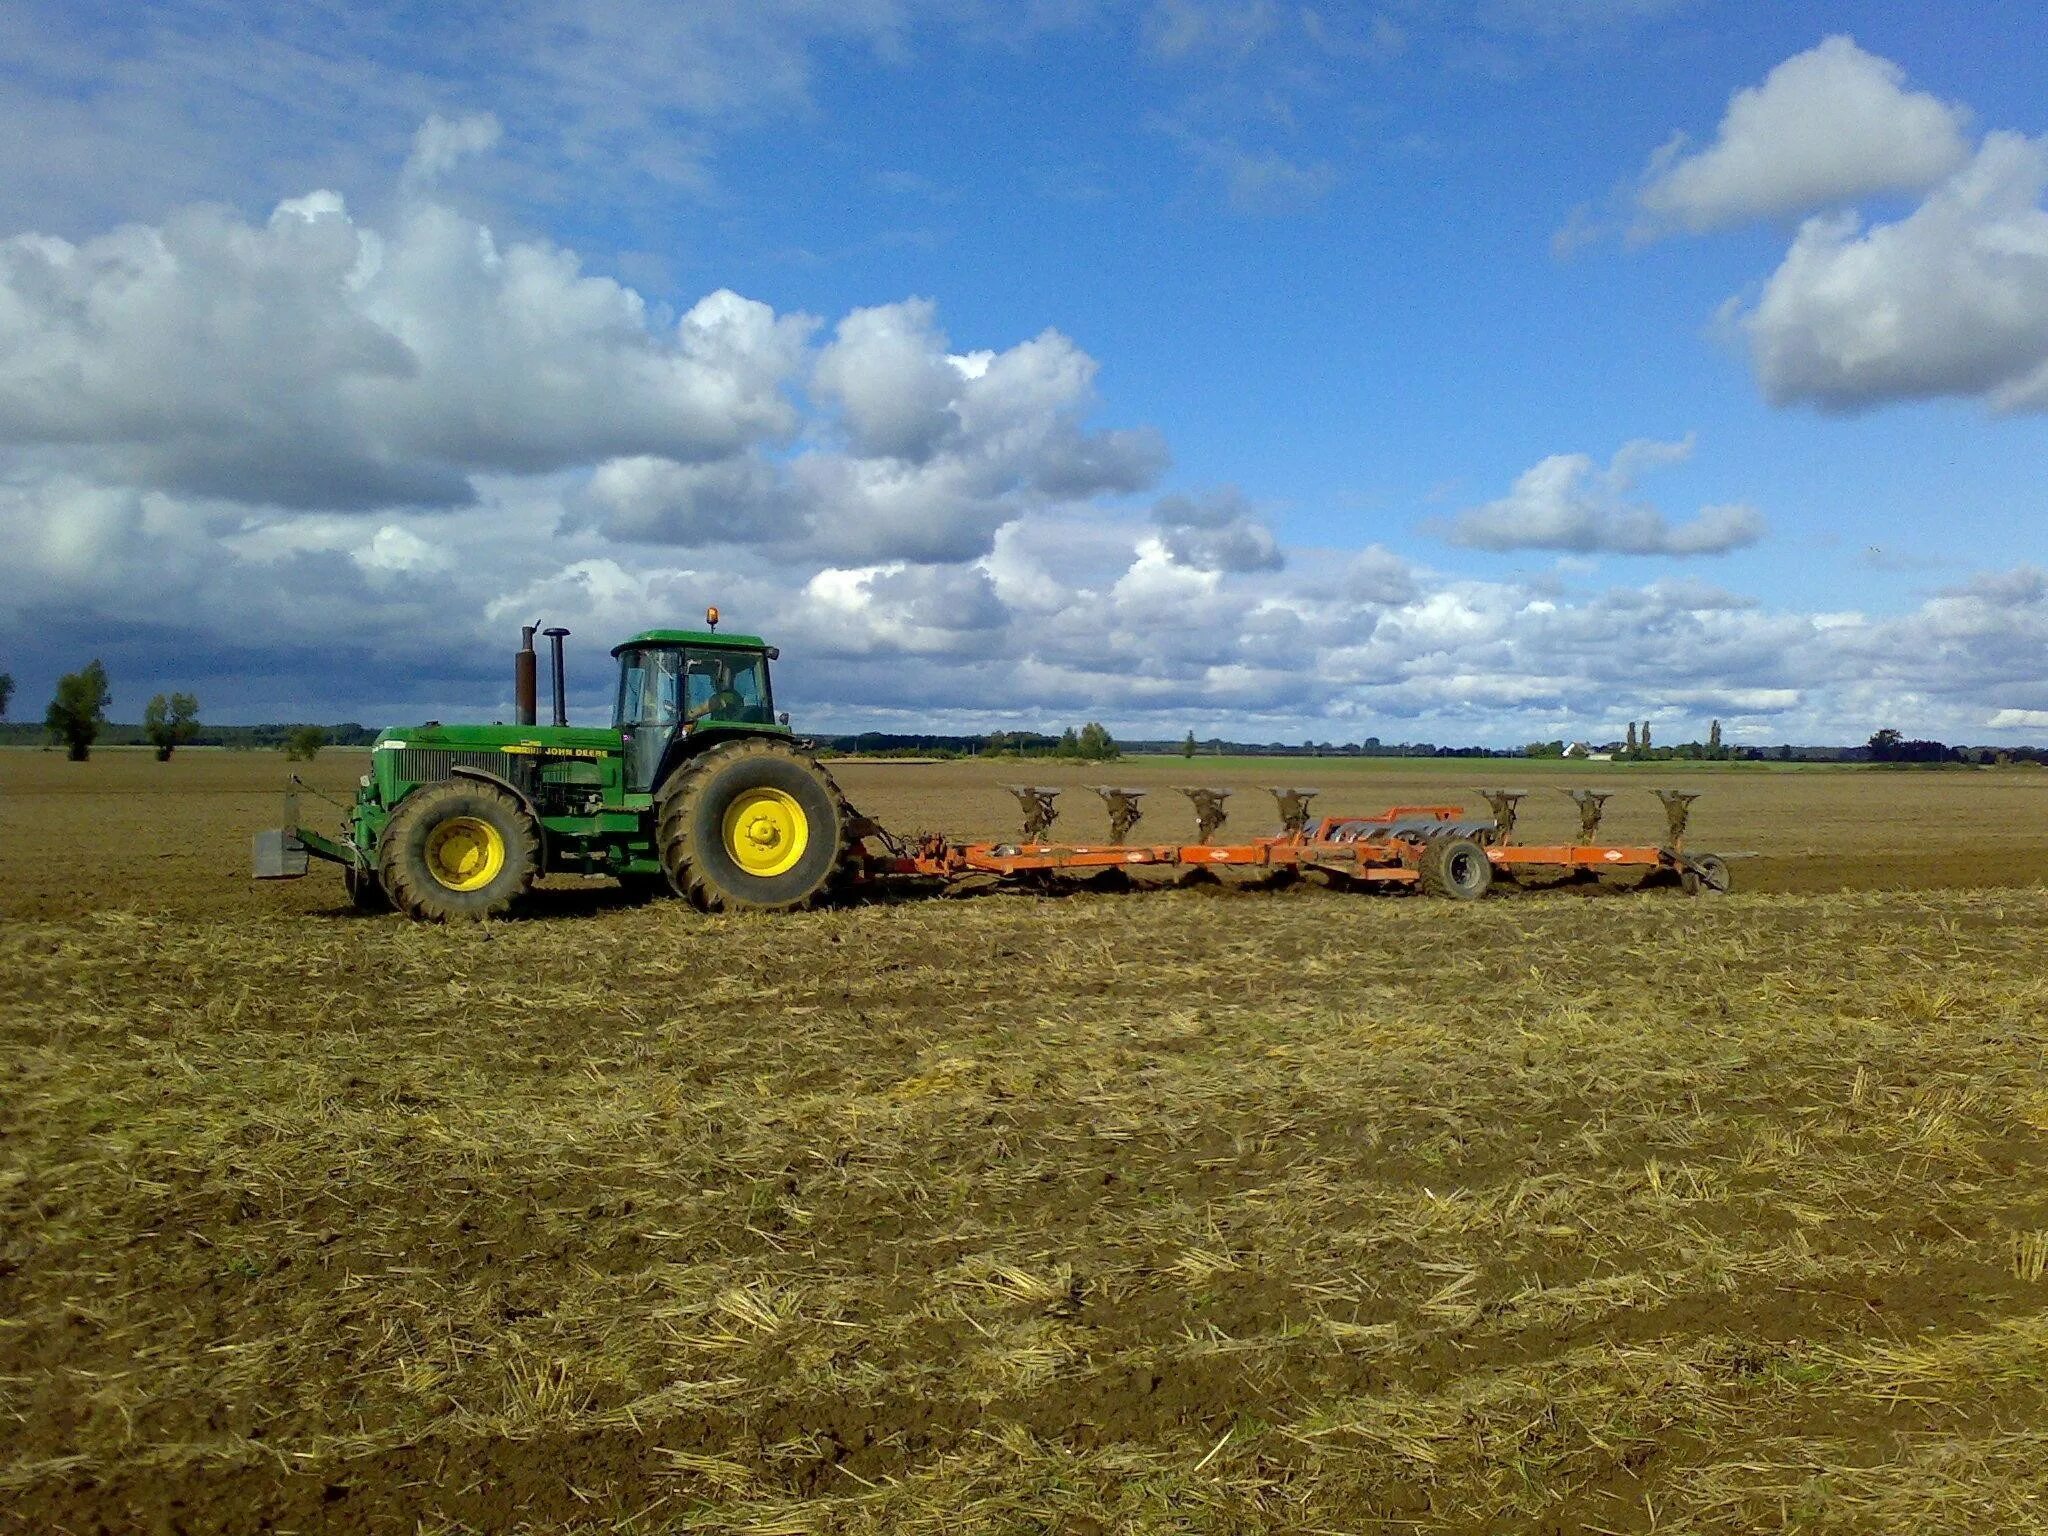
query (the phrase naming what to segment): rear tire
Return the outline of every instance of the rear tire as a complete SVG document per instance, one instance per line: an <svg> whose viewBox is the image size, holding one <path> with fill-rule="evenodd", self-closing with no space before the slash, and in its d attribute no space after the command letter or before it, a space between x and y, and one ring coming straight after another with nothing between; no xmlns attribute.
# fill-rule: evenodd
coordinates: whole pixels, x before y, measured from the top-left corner
<svg viewBox="0 0 2048 1536"><path fill-rule="evenodd" d="M1454 900L1473 901L1484 897L1493 882L1493 867L1484 849L1475 841L1463 837L1431 841L1425 845L1418 867L1420 888L1428 895Z"/></svg>
<svg viewBox="0 0 2048 1536"><path fill-rule="evenodd" d="M753 738L724 742L678 768L657 792L657 839L662 863L673 888L702 910L787 910L813 905L833 888L853 854L855 818L833 779L810 757L778 739Z"/></svg>
<svg viewBox="0 0 2048 1536"><path fill-rule="evenodd" d="M418 921L449 922L478 921L502 915L533 884L540 862L539 830L522 805L508 792L484 782L455 779L419 788L403 799L385 827L377 849L382 887L397 910Z"/></svg>

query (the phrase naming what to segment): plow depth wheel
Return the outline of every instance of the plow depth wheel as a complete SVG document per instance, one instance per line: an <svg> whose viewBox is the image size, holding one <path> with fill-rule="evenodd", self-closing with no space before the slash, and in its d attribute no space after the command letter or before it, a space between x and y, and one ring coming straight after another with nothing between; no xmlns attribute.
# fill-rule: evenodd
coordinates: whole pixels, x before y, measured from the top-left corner
<svg viewBox="0 0 2048 1536"><path fill-rule="evenodd" d="M1689 895L1704 895L1725 894L1731 887L1731 876L1727 865L1720 857L1709 855L1696 860L1693 868L1685 870L1680 877L1682 889Z"/></svg>
<svg viewBox="0 0 2048 1536"><path fill-rule="evenodd" d="M702 909L786 909L810 905L826 892L846 857L852 816L833 780L810 757L781 741L754 739L723 743L680 768L662 786L657 797L659 852L672 887Z"/></svg>
<svg viewBox="0 0 2048 1536"><path fill-rule="evenodd" d="M399 803L378 843L379 882L395 908L420 921L476 921L500 915L533 883L539 864L539 832L521 804L505 791L486 783L454 779L416 789Z"/></svg>
<svg viewBox="0 0 2048 1536"><path fill-rule="evenodd" d="M1451 899L1469 901L1483 898L1493 882L1493 867L1485 851L1478 843L1466 838L1449 838L1432 841L1425 845L1418 866L1418 883L1426 894Z"/></svg>

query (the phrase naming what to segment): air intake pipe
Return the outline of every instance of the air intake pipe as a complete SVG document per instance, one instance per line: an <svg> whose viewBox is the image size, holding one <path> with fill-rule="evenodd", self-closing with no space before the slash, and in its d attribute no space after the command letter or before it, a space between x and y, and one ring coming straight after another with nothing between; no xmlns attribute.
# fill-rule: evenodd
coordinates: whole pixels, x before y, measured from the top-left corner
<svg viewBox="0 0 2048 1536"><path fill-rule="evenodd" d="M551 658L553 693L553 724L557 727L567 726L566 689L563 640L571 631L561 627L551 627L543 631L551 643Z"/></svg>
<svg viewBox="0 0 2048 1536"><path fill-rule="evenodd" d="M533 643L539 624L523 625L520 649L515 654L515 722L523 727L537 724L537 657Z"/></svg>

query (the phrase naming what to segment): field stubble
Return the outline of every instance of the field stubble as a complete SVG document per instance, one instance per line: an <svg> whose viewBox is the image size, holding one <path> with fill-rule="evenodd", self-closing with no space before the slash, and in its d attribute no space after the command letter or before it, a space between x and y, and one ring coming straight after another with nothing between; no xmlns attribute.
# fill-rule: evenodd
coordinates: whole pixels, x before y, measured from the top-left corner
<svg viewBox="0 0 2048 1536"><path fill-rule="evenodd" d="M556 919L450 931L343 915L332 877L249 891L239 880L246 833L270 808L250 764L196 755L181 782L111 756L99 780L0 761L0 1070L0 1519L26 1529L1046 1530L2035 1530L2048 1484L2048 889L1912 890L1586 902L1538 895L1467 906L1306 890L883 903L781 918L701 918L673 904L625 908L571 885L534 903ZM1902 845L1935 854L2041 821L2030 777L1829 775ZM854 799L893 825L1004 832L998 772L847 767ZM1717 776L1708 845L1768 846L1770 820L1822 814L1797 775ZM1373 774L1331 808L1442 797L1445 781ZM356 769L323 757L320 780L339 796Z"/></svg>

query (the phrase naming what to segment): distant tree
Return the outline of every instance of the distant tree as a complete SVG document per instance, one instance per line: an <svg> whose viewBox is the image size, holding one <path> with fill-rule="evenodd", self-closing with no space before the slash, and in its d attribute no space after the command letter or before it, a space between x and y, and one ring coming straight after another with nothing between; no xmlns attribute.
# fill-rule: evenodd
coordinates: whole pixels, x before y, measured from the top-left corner
<svg viewBox="0 0 2048 1536"><path fill-rule="evenodd" d="M323 747L329 744L329 734L324 728L312 725L303 725L292 728L284 739L283 748L289 761L313 761Z"/></svg>
<svg viewBox="0 0 2048 1536"><path fill-rule="evenodd" d="M169 761L176 747L192 740L198 729L198 703L195 696L188 693L174 693L167 696L160 693L152 697L146 708L144 719L145 735L155 747L158 761Z"/></svg>
<svg viewBox="0 0 2048 1536"><path fill-rule="evenodd" d="M1898 761L1903 743L1902 733L1894 728L1884 728L1875 732L1869 739L1867 744L1872 758L1878 761Z"/></svg>
<svg viewBox="0 0 2048 1536"><path fill-rule="evenodd" d="M1640 736L1640 746L1642 751L1649 752L1652 747L1652 730L1650 720L1645 720L1642 724Z"/></svg>
<svg viewBox="0 0 2048 1536"><path fill-rule="evenodd" d="M1078 757L1081 753L1078 733L1074 727L1069 726L1064 729L1055 748L1056 755L1063 757Z"/></svg>
<svg viewBox="0 0 2048 1536"><path fill-rule="evenodd" d="M1078 755L1085 760L1100 761L1110 760L1120 757L1121 753L1107 729L1098 722L1089 722L1079 730L1076 741Z"/></svg>
<svg viewBox="0 0 2048 1536"><path fill-rule="evenodd" d="M1180 752L1184 759L1191 759L1196 755L1197 749L1196 739L1191 728L1180 746ZM0 709L0 713L4 713L4 709Z"/></svg>
<svg viewBox="0 0 2048 1536"><path fill-rule="evenodd" d="M1561 740L1553 740L1548 742L1532 742L1523 747L1523 756L1530 758L1562 758L1567 744Z"/></svg>
<svg viewBox="0 0 2048 1536"><path fill-rule="evenodd" d="M1723 747L1722 728L1720 722L1716 719L1711 722L1707 745L1710 751L1718 754Z"/></svg>
<svg viewBox="0 0 2048 1536"><path fill-rule="evenodd" d="M1628 723L1624 751L1632 755L1638 750L1637 726L1633 720Z"/></svg>
<svg viewBox="0 0 2048 1536"><path fill-rule="evenodd" d="M0 720L4 720L15 686L14 680L11 673L0 673Z"/></svg>
<svg viewBox="0 0 2048 1536"><path fill-rule="evenodd" d="M110 692L107 675L102 662L96 658L79 672L63 675L59 680L56 695L48 707L45 724L52 740L65 743L70 761L85 761L105 721Z"/></svg>

